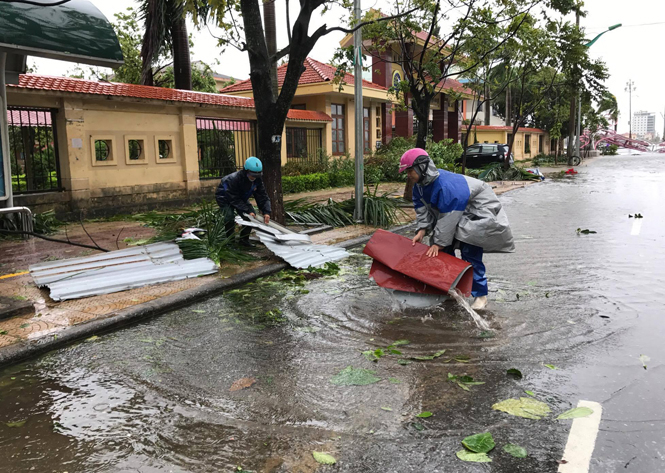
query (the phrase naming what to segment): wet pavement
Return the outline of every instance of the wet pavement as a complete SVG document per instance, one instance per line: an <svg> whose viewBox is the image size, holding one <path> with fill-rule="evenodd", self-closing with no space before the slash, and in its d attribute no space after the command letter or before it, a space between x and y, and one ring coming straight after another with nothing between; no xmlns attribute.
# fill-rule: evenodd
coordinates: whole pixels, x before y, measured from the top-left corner
<svg viewBox="0 0 665 473"><path fill-rule="evenodd" d="M358 253L343 263L339 274L305 281L288 272L120 331L95 338L0 372L0 472L227 472L243 470L253 472L556 472L573 422L553 419L582 400L601 402L604 409L590 472L656 472L665 470L663 394L665 389L662 309L664 293L665 156L618 156L596 160L576 176L519 189L501 197L513 226L517 253L486 256L492 303L487 314L492 332L479 332L467 314L451 302L433 310L401 308L367 278L370 260ZM525 396L528 389L554 412L542 420L518 418L491 408L495 402ZM464 437L489 430L496 441L491 464L465 463L455 457ZM374 371L373 385L349 386L332 383L338 373L350 366ZM377 362L369 361L361 352L392 346L402 354L385 353ZM466 374L483 383L465 390L447 378ZM528 458L516 459L501 450L508 442L527 448ZM335 466L317 465L311 451L328 452L339 461ZM518 368L525 376L520 381L505 375L508 368ZM409 358L445 351L432 360L417 361ZM577 234L576 228L597 231L593 234ZM645 370L639 355L650 356ZM415 417L425 410L434 414L427 418ZM628 214L642 213L640 224Z"/></svg>

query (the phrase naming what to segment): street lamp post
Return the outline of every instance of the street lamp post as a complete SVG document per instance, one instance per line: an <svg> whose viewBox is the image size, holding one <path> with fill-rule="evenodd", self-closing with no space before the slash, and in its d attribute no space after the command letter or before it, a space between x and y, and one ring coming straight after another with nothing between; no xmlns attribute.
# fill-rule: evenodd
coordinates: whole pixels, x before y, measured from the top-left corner
<svg viewBox="0 0 665 473"><path fill-rule="evenodd" d="M579 159L581 156L580 150L581 136L581 87L578 93L578 115L576 131L577 138L576 141L576 155ZM586 48L590 48L601 36L608 32L618 28L623 25L620 23L611 26L606 30L598 34L597 36L587 43L585 45Z"/></svg>

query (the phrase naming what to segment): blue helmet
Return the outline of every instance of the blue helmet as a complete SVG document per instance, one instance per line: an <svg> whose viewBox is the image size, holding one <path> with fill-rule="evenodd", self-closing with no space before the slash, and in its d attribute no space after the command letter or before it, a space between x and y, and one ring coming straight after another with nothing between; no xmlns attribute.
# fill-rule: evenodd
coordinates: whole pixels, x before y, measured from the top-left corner
<svg viewBox="0 0 665 473"><path fill-rule="evenodd" d="M260 176L262 174L263 166L261 161L257 158L252 156L248 158L245 162L244 167L245 170L252 174Z"/></svg>

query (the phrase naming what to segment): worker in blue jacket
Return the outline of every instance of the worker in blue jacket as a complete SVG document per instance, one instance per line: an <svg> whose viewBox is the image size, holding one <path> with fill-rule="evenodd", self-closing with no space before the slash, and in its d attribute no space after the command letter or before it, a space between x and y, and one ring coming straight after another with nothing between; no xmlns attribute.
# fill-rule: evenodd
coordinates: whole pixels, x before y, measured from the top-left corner
<svg viewBox="0 0 665 473"><path fill-rule="evenodd" d="M407 171L410 178L416 183L413 190L413 201L417 219L416 235L413 239L413 244L421 241L426 235L430 233L430 246L426 256L434 257L441 251L455 256L455 249L460 249L462 259L470 263L473 268L472 294L475 298L472 308L477 309L484 309L487 304L488 287L484 264L482 260L484 253L503 252L513 252L515 248L512 234L507 216L494 192L488 184L477 179L439 169L435 165L425 150L418 148L406 151L400 160L400 172Z"/></svg>
<svg viewBox="0 0 665 473"><path fill-rule="evenodd" d="M249 199L253 196L261 213L265 224L269 224L271 212L271 203L262 180L262 174L263 168L262 163L257 157L249 157L245 162L243 169L223 177L215 193L215 198L224 217L225 226L228 237L233 235L235 228L235 213L240 216L249 215L256 218L256 212ZM240 233L239 244L250 247L249 236L252 227L243 226Z"/></svg>

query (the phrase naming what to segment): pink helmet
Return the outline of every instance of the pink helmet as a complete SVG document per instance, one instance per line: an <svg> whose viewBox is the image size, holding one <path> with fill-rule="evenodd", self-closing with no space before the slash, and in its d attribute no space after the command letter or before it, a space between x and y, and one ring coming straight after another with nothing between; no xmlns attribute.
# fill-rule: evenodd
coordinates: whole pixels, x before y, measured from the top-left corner
<svg viewBox="0 0 665 473"><path fill-rule="evenodd" d="M428 153L424 149L418 148L414 148L405 152L400 159L400 163L399 172L404 172L408 168L413 167L415 160L419 157L424 156L429 157Z"/></svg>

